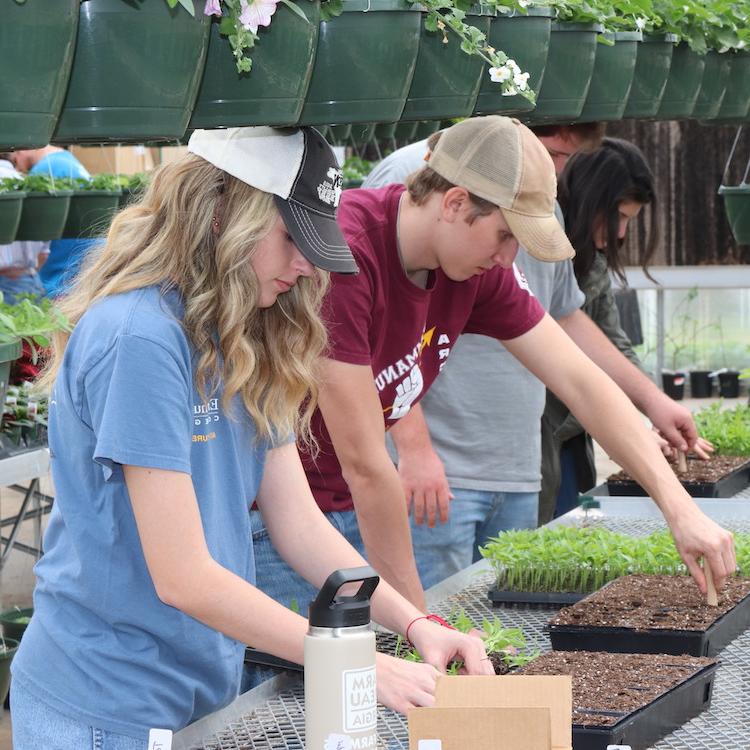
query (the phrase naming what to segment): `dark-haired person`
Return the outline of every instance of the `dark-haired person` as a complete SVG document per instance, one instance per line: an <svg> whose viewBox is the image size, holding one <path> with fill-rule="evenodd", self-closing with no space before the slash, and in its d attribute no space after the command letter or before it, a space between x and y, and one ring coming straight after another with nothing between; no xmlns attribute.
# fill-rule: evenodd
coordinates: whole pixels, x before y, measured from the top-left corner
<svg viewBox="0 0 750 750"><path fill-rule="evenodd" d="M689 411L668 398L641 369L641 365L621 327L610 278L611 271L624 280L623 260L621 250L630 223L638 218L646 205L650 207L650 224L647 241L641 252L641 265L646 270L655 250L657 239L655 219L656 197L652 173L642 153L634 144L616 138L605 138L598 149L573 155L559 177L558 198L564 214L566 231L576 251L573 263L576 279L585 296L584 311L629 361L622 360L623 366L630 370L633 389L629 394L634 402L666 436L675 448L685 450L688 446L703 457L710 446L701 440L676 440L663 427L669 420L676 421L686 439L689 427L695 437L695 429ZM577 505L579 491L590 489L596 480L592 440L570 410L549 391L542 423L543 458L540 500L540 519L545 522Z"/></svg>
<svg viewBox="0 0 750 750"><path fill-rule="evenodd" d="M541 418L545 403L545 386L497 341L482 335L467 334L460 336L441 375L419 403L388 432L398 449L390 449L399 471L410 512L412 540L420 578L425 589L479 559L478 547L503 530L537 526L541 480ZM627 395L639 396L643 388L638 371L627 372L627 364L580 308L585 299L576 282L571 260L543 263L520 248L514 263L524 274L537 299L569 336L614 378ZM532 128L560 172L575 146L590 150L601 144L600 126L590 123L568 126ZM365 181L364 187L381 187L381 179L398 177L403 181L423 165L429 154L409 146L391 153ZM670 400L671 409L654 410L654 417L674 441L693 442L696 433L689 412ZM440 140L439 132L421 144L429 151Z"/></svg>
<svg viewBox="0 0 750 750"><path fill-rule="evenodd" d="M338 219L361 273L333 278L323 311L331 333L317 413L312 422L319 451L303 455L306 472L318 504L389 582L422 609L426 603L415 565L403 487L385 446L385 432L410 411L432 385L460 333L476 333L500 339L509 351L567 402L610 453L618 458L651 492L671 527L676 543L699 586L706 584L697 559L705 554L720 585L735 566L731 535L704 515L680 485L634 408L612 380L594 365L543 310L513 265L519 242L543 262L572 258L573 250L554 212L556 185L554 166L547 151L529 129L511 118L492 116L467 119L443 132L427 164L411 178L408 187L393 185L377 190L349 190L344 193ZM259 562L259 586L287 605L293 597L305 609L313 593L288 567L276 560L261 519L254 516L254 543Z"/></svg>

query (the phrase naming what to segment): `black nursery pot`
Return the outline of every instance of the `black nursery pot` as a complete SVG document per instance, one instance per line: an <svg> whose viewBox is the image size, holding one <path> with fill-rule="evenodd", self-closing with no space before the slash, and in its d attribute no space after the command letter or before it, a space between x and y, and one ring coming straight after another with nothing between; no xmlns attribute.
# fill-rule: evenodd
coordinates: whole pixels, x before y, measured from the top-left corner
<svg viewBox="0 0 750 750"><path fill-rule="evenodd" d="M695 370L690 372L690 389L691 397L696 398L706 398L712 396L713 388L713 382L710 376L710 371L706 370Z"/></svg>
<svg viewBox="0 0 750 750"><path fill-rule="evenodd" d="M675 400L682 400L684 396L685 374L680 372L673 373L671 372L662 372L662 379L663 389L666 395Z"/></svg>
<svg viewBox="0 0 750 750"><path fill-rule="evenodd" d="M739 398L739 372L730 370L718 374L719 382L719 395L724 398Z"/></svg>

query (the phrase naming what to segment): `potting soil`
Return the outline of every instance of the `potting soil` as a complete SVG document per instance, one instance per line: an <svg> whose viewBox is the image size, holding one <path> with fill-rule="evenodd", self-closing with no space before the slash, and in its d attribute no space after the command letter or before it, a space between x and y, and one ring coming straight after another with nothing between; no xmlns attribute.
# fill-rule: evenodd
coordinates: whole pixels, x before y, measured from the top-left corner
<svg viewBox="0 0 750 750"><path fill-rule="evenodd" d="M716 482L749 461L748 456L731 456L719 455L704 461L693 456L687 456L687 472L678 472L676 463L670 464L682 483L711 483ZM623 470L608 477L607 482L634 482L633 478Z"/></svg>

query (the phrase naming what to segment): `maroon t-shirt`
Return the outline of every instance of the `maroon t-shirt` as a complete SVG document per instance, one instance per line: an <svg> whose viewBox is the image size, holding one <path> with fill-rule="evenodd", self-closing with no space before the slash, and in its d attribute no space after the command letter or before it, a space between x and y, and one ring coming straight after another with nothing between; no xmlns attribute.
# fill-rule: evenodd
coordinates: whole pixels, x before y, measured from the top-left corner
<svg viewBox="0 0 750 750"><path fill-rule="evenodd" d="M497 268L462 282L451 281L440 269L430 272L426 290L415 286L405 274L398 253L396 227L399 199L405 188L399 184L376 190L347 190L343 194L336 216L361 271L356 275L331 274L331 287L326 299L323 313L329 329L331 359L348 363L371 366L382 406L386 429L407 413L411 405L419 401L442 369L458 336L462 333L484 334L502 340L512 339L528 331L542 319L544 310L528 289L523 278L512 269ZM318 504L324 511L353 509L351 496L319 409L313 417L313 429L320 451L314 460L302 453L307 477Z"/></svg>

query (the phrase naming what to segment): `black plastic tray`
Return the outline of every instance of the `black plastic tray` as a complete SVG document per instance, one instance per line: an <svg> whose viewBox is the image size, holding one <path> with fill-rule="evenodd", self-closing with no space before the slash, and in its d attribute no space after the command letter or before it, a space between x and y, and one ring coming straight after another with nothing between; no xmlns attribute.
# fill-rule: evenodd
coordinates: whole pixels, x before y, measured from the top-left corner
<svg viewBox="0 0 750 750"><path fill-rule="evenodd" d="M736 494L750 485L750 458L746 463L740 466L717 482L683 482L682 484L690 496L700 498L729 498ZM622 481L616 481L608 480L606 484L609 496L629 496L648 497L648 493L636 482L632 480Z"/></svg>
<svg viewBox="0 0 750 750"><path fill-rule="evenodd" d="M564 606L576 603L588 595L580 592L527 592L496 589L490 589L487 596L494 606L498 606L510 604L519 604L539 606Z"/></svg>
<svg viewBox="0 0 750 750"><path fill-rule="evenodd" d="M677 655L686 654L694 656L715 656L736 637L750 627L750 593L704 631L656 630L638 630L627 628L561 625L549 625L547 629L554 650L575 651L579 650L630 653L656 653Z"/></svg>
<svg viewBox="0 0 750 750"><path fill-rule="evenodd" d="M712 698L714 675L719 664L713 664L705 667L694 675L642 708L624 716L616 725L604 727L573 725L573 750L604 750L609 745L630 745L633 750L646 750L659 740L705 710L709 708Z"/></svg>

